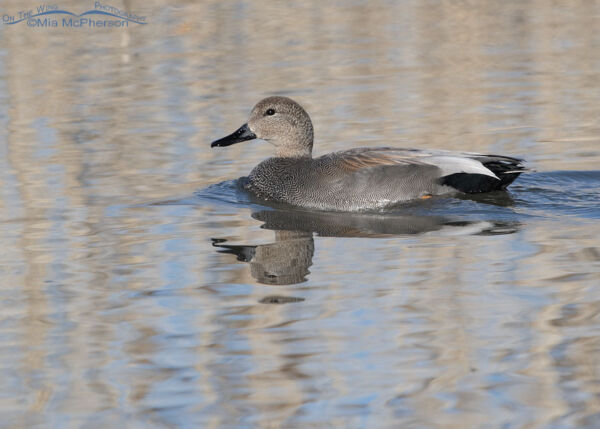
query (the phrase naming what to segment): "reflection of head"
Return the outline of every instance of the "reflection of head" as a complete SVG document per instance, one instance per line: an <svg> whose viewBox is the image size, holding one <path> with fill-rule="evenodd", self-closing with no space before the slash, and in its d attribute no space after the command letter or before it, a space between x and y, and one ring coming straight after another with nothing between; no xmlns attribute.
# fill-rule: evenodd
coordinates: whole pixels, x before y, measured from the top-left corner
<svg viewBox="0 0 600 429"><path fill-rule="evenodd" d="M272 285L286 285L299 283L305 281L309 272L308 268L312 265L312 259L314 252L314 242L311 233L288 231L276 231L276 242L263 245L249 246L224 244L219 240L213 240L213 246L221 248L220 252L235 254L240 261L249 262L251 269L251 276L261 283Z"/></svg>
<svg viewBox="0 0 600 429"><path fill-rule="evenodd" d="M314 252L314 242L312 236L306 237L298 237L294 238L290 236L291 234L298 235L297 233L284 231L278 231L276 236L277 240L275 243L257 246L255 250L255 254L251 262L251 276L261 283L277 285L285 285L303 282L309 273L308 267L312 264L312 259Z"/></svg>

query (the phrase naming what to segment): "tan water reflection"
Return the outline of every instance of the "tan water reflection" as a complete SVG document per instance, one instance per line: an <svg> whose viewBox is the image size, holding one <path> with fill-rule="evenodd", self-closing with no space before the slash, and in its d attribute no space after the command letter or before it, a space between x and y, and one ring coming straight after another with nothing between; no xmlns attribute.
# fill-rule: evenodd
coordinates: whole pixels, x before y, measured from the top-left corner
<svg viewBox="0 0 600 429"><path fill-rule="evenodd" d="M210 151L208 143L241 121L258 98L275 93L293 96L305 105L315 122L317 154L352 146L389 144L504 153L526 157L537 170L598 170L600 159L600 32L600 2L335 2L148 2L116 0L113 5L147 16L150 24L119 29L58 29L0 25L0 268L2 275L0 310L0 418L7 426L202 426L485 427L490 424L520 427L594 427L598 416L598 333L600 258L597 206L585 205L582 216L564 211L587 202L574 196L581 190L596 199L598 181L559 177L550 185L531 179L515 187L514 203L494 208L472 201L455 202L451 218L468 209L470 222L506 222L519 225L512 234L447 236L434 224L416 231L380 231L377 227L351 224L347 234L284 233L260 228L269 219L252 219L253 208L220 202L179 205L153 205L244 174L272 152L266 144L237 145L226 151ZM249 266L214 251L210 237L266 248ZM260 275L282 269L288 286L265 286ZM21 1L0 2L0 15L38 6ZM94 5L65 0L59 7L79 13ZM263 305L268 297L303 299L284 305ZM282 255L297 257L295 273ZM281 242L299 245L282 251Z"/></svg>

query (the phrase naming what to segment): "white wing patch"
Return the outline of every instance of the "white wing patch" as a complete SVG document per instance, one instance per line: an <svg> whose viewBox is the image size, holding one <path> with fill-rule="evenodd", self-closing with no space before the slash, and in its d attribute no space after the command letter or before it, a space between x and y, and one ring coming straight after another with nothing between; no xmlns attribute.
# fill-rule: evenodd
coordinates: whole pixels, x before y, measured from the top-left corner
<svg viewBox="0 0 600 429"><path fill-rule="evenodd" d="M476 160L464 157L448 156L433 156L422 158L421 161L436 166L442 170L442 175L446 176L457 173L465 173L486 175L494 178L500 180L492 171L487 168L480 162Z"/></svg>

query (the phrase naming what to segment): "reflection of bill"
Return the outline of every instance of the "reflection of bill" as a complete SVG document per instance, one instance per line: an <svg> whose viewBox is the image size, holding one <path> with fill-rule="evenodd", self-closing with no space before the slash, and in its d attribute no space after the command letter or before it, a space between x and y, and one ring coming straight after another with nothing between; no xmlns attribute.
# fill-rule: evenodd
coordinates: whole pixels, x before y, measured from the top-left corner
<svg viewBox="0 0 600 429"><path fill-rule="evenodd" d="M263 228L275 230L275 242L262 245L239 245L227 244L221 239L213 239L213 246L218 248L220 253L235 254L238 260L250 264L252 277L260 283L274 285L287 285L303 282L310 273L309 268L312 264L314 249L313 233L323 236L338 237L360 237L371 238L432 233L445 236L464 235L489 235L514 233L519 224L503 222L457 220L441 216L405 215L371 215L342 213L310 212L287 210L264 210L253 213L254 218L264 222Z"/></svg>

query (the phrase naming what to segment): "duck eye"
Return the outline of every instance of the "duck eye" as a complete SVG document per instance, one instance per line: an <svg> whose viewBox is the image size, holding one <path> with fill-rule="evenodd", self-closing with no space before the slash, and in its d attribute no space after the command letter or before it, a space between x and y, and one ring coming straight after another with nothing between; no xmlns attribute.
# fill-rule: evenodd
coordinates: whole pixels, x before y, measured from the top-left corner
<svg viewBox="0 0 600 429"><path fill-rule="evenodd" d="M266 111L266 115L267 115L271 116L275 114L275 110L271 108Z"/></svg>

